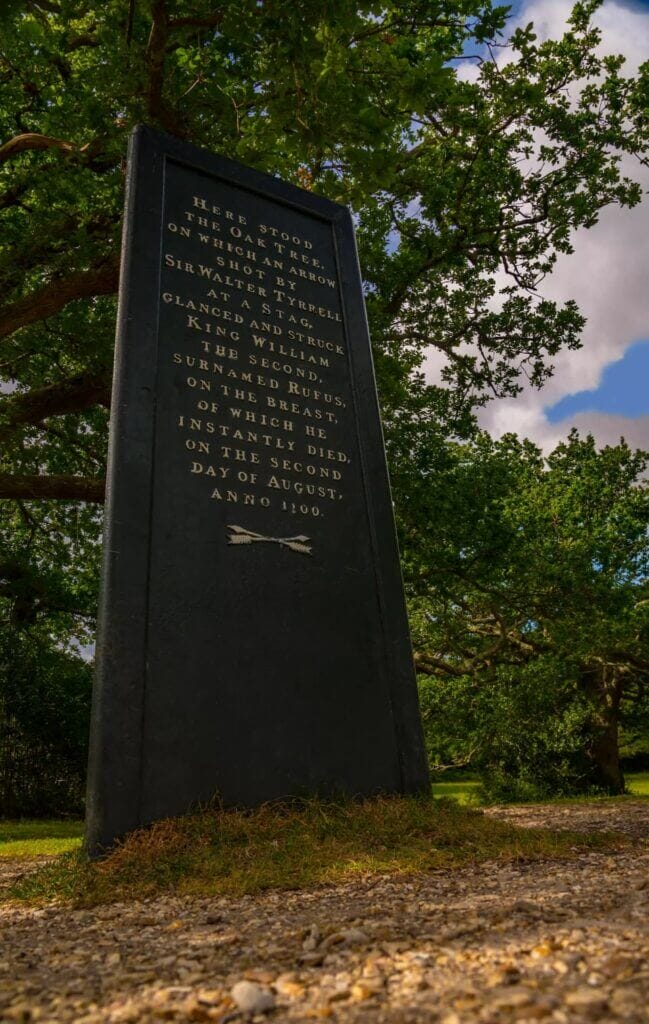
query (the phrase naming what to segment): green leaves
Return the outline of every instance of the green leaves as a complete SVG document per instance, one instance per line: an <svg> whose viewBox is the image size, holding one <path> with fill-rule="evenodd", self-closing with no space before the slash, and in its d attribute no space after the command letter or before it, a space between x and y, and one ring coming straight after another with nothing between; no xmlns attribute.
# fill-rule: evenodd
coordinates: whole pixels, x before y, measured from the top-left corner
<svg viewBox="0 0 649 1024"><path fill-rule="evenodd" d="M126 139L133 124L143 119L354 206L358 214L361 257L372 300L370 309L375 347L400 358L405 388L431 347L447 355L446 380L459 421L494 394L515 394L525 374L539 387L550 372L552 354L577 343L581 321L575 308L552 309L538 301L537 286L560 252L569 252L572 230L595 223L602 205L637 203L640 189L619 172L620 153L643 153L647 142L646 86L623 78L620 60L596 57L597 34L589 22L593 4L578 5L565 38L539 44L531 28L515 32L496 69L483 44L503 42L507 9L477 2L351 4L226 2L215 12L207 0L170 0L165 4L136 6L132 26L121 0L113 0L97 9L68 3L7 16L0 34L0 136L35 131L71 147L21 153L0 167L0 278L7 301L28 295L63 272L85 269L118 249ZM473 52L478 73L469 80L458 74L457 59ZM451 400L430 390L432 416ZM87 330L85 316L77 317L79 337ZM70 337L62 332L58 347L63 355Z"/></svg>
<svg viewBox="0 0 649 1024"><path fill-rule="evenodd" d="M423 690L429 717L429 741L443 760L472 752L473 763L504 780L527 779L528 791L536 774L536 797L596 784L615 789L616 782L599 770L605 763L617 764L617 728L644 721L649 683L649 605L646 599L649 570L649 488L645 479L649 455L631 451L625 442L598 450L592 437L581 438L574 432L545 459L536 447L509 435L496 442L483 435L470 445L448 445L432 439L412 451L410 477L398 479L409 498L399 506L407 585L410 592L415 650L420 670L431 675ZM600 757L603 738L609 743L607 757Z"/></svg>
<svg viewBox="0 0 649 1024"><path fill-rule="evenodd" d="M622 59L598 56L599 34L590 23L597 2L578 3L564 38L540 43L531 25L506 40L508 9L477 0L330 0L222 0L158 0L131 6L119 0L96 4L59 0L51 3L3 3L0 18L0 374L8 397L0 397L0 474L97 481L105 462L107 411L101 383L110 376L127 136L137 122L146 122L352 206L355 217L409 589L446 629L436 654L457 668L467 656L476 670L491 671L483 655L494 641L471 633L473 618L497 612L516 632L519 658L525 621L551 622L556 645L592 603L599 624L581 632L598 652L615 613L625 625L640 614L628 595L635 568L629 554L641 512L631 499L638 473L630 453L598 455L574 440L545 467L537 450L511 437L494 446L475 433L475 412L494 396L517 395L523 381L542 387L558 351L579 346L583 319L575 303L552 304L538 290L578 228L593 226L604 206L637 204L641 189L628 175L629 157L647 158L649 65L634 80L625 77ZM1 511L0 549L30 567L53 595L58 564L91 616L96 589L96 553L100 522L95 513L64 503L11 502ZM44 604L30 627L61 644L84 621ZM609 519L595 500L592 482L606 472ZM443 369L439 383L427 384L423 367L431 356ZM580 528L583 495L593 529ZM568 533L546 519L551 508Z"/></svg>

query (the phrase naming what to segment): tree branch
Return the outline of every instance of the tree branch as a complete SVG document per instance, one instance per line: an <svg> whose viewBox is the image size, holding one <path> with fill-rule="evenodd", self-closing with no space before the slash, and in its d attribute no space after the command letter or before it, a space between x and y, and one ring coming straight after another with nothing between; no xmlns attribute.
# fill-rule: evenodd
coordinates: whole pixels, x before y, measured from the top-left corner
<svg viewBox="0 0 649 1024"><path fill-rule="evenodd" d="M605 653L607 657L627 664L638 671L649 673L649 661L646 660L629 651L621 650L612 650Z"/></svg>
<svg viewBox="0 0 649 1024"><path fill-rule="evenodd" d="M71 143L56 138L34 133L25 133L15 137L0 147L0 164L24 151L50 149L55 148L67 153L76 151L77 147Z"/></svg>
<svg viewBox="0 0 649 1024"><path fill-rule="evenodd" d="M171 23L167 13L165 0L155 0L151 3L152 19L151 29L146 50L145 59L148 72L148 80L146 92L147 111L152 122L160 124L166 131L181 138L186 137L187 132L184 124L167 105L164 99L164 69ZM181 27L183 19L178 19L181 24L176 23L176 27Z"/></svg>
<svg viewBox="0 0 649 1024"><path fill-rule="evenodd" d="M61 11L60 5L49 0L29 0L27 7L34 8L45 11L50 13L59 14Z"/></svg>
<svg viewBox="0 0 649 1024"><path fill-rule="evenodd" d="M0 440L4 440L21 425L28 424L37 425L48 417L78 412L98 404L110 406L110 384L106 375L86 373L40 388L24 393L9 396L0 402L0 414L5 413L6 423L0 423Z"/></svg>
<svg viewBox="0 0 649 1024"><path fill-rule="evenodd" d="M52 149L58 150L68 155L73 154L83 159L85 165L95 171L101 172L115 165L116 161L114 157L103 154L101 137L97 137L82 146L51 137L34 133L23 133L10 140L0 148L0 165L22 152ZM66 73L63 66L63 62L59 61L57 65L62 74Z"/></svg>
<svg viewBox="0 0 649 1024"><path fill-rule="evenodd" d="M56 314L70 302L79 299L99 295L111 294L117 291L119 272L119 255L115 254L105 262L85 271L77 271L65 278L53 280L35 292L15 302L0 308L0 338L10 335L19 329Z"/></svg>
<svg viewBox="0 0 649 1024"><path fill-rule="evenodd" d="M105 495L105 481L103 477L81 477L73 475L43 475L39 474L19 475L0 473L0 499L50 499L68 501L82 501L103 503Z"/></svg>
<svg viewBox="0 0 649 1024"><path fill-rule="evenodd" d="M220 12L207 17L191 17L193 16L174 18L168 20L168 27L170 31L185 27L193 27L204 28L217 27L222 23L224 15Z"/></svg>
<svg viewBox="0 0 649 1024"><path fill-rule="evenodd" d="M152 7L152 24L146 51L146 60L149 70L149 75L147 95L147 105L149 116L155 121L160 121L163 104L162 103L163 74L167 37L167 16L164 0L154 0Z"/></svg>
<svg viewBox="0 0 649 1024"><path fill-rule="evenodd" d="M80 48L87 47L98 47L100 43L99 39L88 32L74 37L68 41L66 48L66 52L70 53Z"/></svg>
<svg viewBox="0 0 649 1024"><path fill-rule="evenodd" d="M441 659L423 652L416 652L414 656L415 671L421 674L432 675L440 671L448 675L459 677L465 676L471 674L471 670L464 667L457 667Z"/></svg>

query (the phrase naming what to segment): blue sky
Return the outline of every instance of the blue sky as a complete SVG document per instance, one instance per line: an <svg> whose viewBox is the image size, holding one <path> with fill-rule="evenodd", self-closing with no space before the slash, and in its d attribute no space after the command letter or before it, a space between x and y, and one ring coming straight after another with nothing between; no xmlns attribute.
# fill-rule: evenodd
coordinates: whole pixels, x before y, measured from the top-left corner
<svg viewBox="0 0 649 1024"><path fill-rule="evenodd" d="M625 352L621 360L610 364L605 367L598 387L566 395L557 402L545 409L548 421L555 424L582 412L599 412L617 416L638 417L649 414L649 341L641 341L630 346Z"/></svg>

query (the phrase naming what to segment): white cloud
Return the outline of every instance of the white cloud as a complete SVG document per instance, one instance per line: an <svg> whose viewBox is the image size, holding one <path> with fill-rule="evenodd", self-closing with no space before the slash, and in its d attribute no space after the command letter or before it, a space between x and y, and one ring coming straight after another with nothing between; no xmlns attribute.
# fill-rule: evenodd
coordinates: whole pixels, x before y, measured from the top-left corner
<svg viewBox="0 0 649 1024"><path fill-rule="evenodd" d="M647 52L649 16L645 11L614 0L607 0L595 15L592 22L602 31L602 39L599 49L600 54L623 54L626 59L625 71L629 74L635 73L640 64L647 60ZM568 18L574 5L573 0L534 0L524 5L515 23L521 26L533 21L538 39L557 38L565 29Z"/></svg>
<svg viewBox="0 0 649 1024"><path fill-rule="evenodd" d="M555 375L540 392L528 388L516 399L493 402L484 411L481 418L484 426L497 435L513 429L541 443L560 432L564 435L576 419L572 417L561 424L548 424L543 408L552 405L563 396L597 388L606 366L622 358L630 344L649 337L649 289L647 285L647 268L649 264L649 202L645 202L634 210L606 209L594 229L579 231L574 238L574 255L561 257L554 273L545 283L544 294L560 302L573 297L588 320L583 333L583 348L577 352L562 352L555 360ZM623 421L624 417L601 417L595 413L581 413L578 418L584 426L590 416L591 431L609 420ZM649 418L644 418L644 446L649 447ZM638 434L630 418L624 435Z"/></svg>
<svg viewBox="0 0 649 1024"><path fill-rule="evenodd" d="M551 423L543 416L538 414L532 409L517 416L513 416L509 422L503 419L498 428L489 428L493 436L499 436L507 431L516 432L519 436L530 438L547 452L555 448L557 444L566 439L571 428L576 427L582 437L592 433L599 446L618 444L622 437L633 448L638 448L649 451L649 416L629 417L598 412L582 412L571 416L562 422Z"/></svg>
<svg viewBox="0 0 649 1024"><path fill-rule="evenodd" d="M512 430L550 448L575 425L583 432L591 431L601 443L615 442L622 433L631 444L649 449L649 416L634 418L584 412L553 425L547 421L543 410L565 395L598 387L604 367L620 359L631 343L649 338L649 290L646 273L649 266L649 200L632 210L606 208L594 228L577 232L574 238L574 254L560 258L552 276L543 284L544 295L561 302L573 297L588 320L583 336L583 348L578 352L565 352L555 359L555 375L540 393L528 387L517 399L492 402L481 414L481 423L496 436ZM595 19L602 31L601 52L625 54L625 72L632 74L649 53L649 13L614 2L606 2ZM534 0L524 6L517 20L523 25L533 20L539 38L560 36L573 4L567 0ZM638 166L629 163L628 172L648 187L649 175L641 175ZM432 361L429 368L431 379L437 378Z"/></svg>

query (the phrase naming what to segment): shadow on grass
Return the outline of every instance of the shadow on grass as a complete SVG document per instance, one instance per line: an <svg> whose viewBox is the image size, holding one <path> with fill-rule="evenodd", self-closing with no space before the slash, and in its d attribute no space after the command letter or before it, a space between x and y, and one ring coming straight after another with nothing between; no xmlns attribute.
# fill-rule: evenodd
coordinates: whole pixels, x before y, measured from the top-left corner
<svg viewBox="0 0 649 1024"><path fill-rule="evenodd" d="M81 854L68 854L26 876L7 892L8 898L38 903L55 899L82 905L151 897L169 891L180 894L237 896L259 893L269 889L285 890L337 883L378 874L410 874L456 868L484 861L510 861L573 857L587 849L610 849L623 844L620 836L522 829L461 806L453 799L391 797L354 802L309 801L299 805L268 805L253 811L211 811L161 822L132 834L103 860L89 864Z"/></svg>
<svg viewBox="0 0 649 1024"><path fill-rule="evenodd" d="M67 838L78 838L83 835L84 823L80 820L40 820L20 819L22 820L0 821L0 843L18 841L58 839Z"/></svg>

